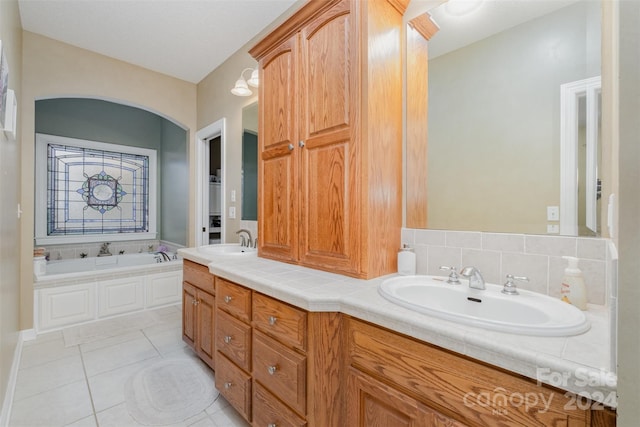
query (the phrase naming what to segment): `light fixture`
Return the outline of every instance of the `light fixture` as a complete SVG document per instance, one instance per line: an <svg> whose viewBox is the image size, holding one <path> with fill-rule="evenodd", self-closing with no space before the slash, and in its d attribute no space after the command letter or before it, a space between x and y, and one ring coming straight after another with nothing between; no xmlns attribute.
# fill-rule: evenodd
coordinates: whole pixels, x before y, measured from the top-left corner
<svg viewBox="0 0 640 427"><path fill-rule="evenodd" d="M248 87L249 85L253 87L258 87L259 83L259 73L258 69L245 68L241 73L239 78L236 82L234 87L231 91L231 93L237 96L248 96L252 95L252 91ZM242 75L247 71L252 71L251 75L248 81Z"/></svg>

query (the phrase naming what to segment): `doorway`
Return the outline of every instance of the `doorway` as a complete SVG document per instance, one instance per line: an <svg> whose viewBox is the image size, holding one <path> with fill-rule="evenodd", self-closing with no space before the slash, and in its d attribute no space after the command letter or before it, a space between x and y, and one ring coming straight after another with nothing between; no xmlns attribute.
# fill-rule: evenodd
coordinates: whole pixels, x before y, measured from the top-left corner
<svg viewBox="0 0 640 427"><path fill-rule="evenodd" d="M196 232L195 240L197 246L225 243L225 222L224 218L225 196L225 182L224 178L225 166L225 119L223 118L198 131L196 135Z"/></svg>

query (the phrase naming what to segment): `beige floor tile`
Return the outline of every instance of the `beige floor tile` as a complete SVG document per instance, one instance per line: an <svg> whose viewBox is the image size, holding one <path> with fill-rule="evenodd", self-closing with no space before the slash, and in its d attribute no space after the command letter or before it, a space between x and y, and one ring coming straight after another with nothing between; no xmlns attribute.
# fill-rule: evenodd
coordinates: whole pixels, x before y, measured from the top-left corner
<svg viewBox="0 0 640 427"><path fill-rule="evenodd" d="M76 422L93 414L92 404L85 379L33 396L14 402L12 408L11 419L9 423L10 427L31 427L44 426L49 427L64 426Z"/></svg>
<svg viewBox="0 0 640 427"><path fill-rule="evenodd" d="M146 338L138 339L117 344L97 350L91 351L83 354L86 373L88 377L113 370L127 365L158 356L159 354L156 350Z"/></svg>
<svg viewBox="0 0 640 427"><path fill-rule="evenodd" d="M14 395L14 400L18 401L31 396L55 389L62 386L85 379L84 369L80 355L78 354L65 358L19 370Z"/></svg>

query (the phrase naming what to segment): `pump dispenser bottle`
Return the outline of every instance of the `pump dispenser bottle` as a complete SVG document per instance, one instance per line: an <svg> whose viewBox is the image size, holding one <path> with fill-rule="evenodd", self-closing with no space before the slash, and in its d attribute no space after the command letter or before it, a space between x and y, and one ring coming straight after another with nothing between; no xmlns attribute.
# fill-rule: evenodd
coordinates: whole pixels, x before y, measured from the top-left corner
<svg viewBox="0 0 640 427"><path fill-rule="evenodd" d="M398 253L397 265L398 267L398 273L401 275L416 275L416 255L413 251L409 246L405 244Z"/></svg>
<svg viewBox="0 0 640 427"><path fill-rule="evenodd" d="M568 261L568 265L564 272L564 276L562 280L561 289L561 298L562 300L571 304L582 310L586 310L587 308L586 289L582 272L578 267L578 263L579 259L575 257L564 256L562 257Z"/></svg>

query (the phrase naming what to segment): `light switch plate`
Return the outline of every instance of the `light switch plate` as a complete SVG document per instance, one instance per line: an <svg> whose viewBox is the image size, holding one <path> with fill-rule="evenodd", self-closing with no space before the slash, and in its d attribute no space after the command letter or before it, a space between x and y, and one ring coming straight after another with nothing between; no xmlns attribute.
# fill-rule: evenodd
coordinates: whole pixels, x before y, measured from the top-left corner
<svg viewBox="0 0 640 427"><path fill-rule="evenodd" d="M231 190L231 195L230 199L231 197L231 202L235 202L236 200L236 192L235 190Z"/></svg>
<svg viewBox="0 0 640 427"><path fill-rule="evenodd" d="M547 206L547 220L550 221L559 221L559 207L557 206Z"/></svg>
<svg viewBox="0 0 640 427"><path fill-rule="evenodd" d="M230 219L235 219L236 217L236 211L235 207L229 207L229 215L228 215Z"/></svg>

